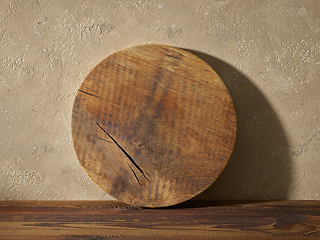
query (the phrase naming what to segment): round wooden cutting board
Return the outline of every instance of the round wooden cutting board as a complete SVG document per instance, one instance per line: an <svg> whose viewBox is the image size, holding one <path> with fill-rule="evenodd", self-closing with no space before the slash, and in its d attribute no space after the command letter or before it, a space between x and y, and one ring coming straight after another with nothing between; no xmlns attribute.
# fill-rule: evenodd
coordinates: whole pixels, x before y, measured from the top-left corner
<svg viewBox="0 0 320 240"><path fill-rule="evenodd" d="M159 207L173 205L188 200L206 189L219 175L226 165L234 146L236 131L236 116L233 102L223 82L214 70L201 59L182 49L161 45L141 45L122 50L113 54L102 61L88 74L78 91L73 107L72 120L72 133L74 148L80 163L87 174L100 188L118 200L134 205L148 207Z"/></svg>

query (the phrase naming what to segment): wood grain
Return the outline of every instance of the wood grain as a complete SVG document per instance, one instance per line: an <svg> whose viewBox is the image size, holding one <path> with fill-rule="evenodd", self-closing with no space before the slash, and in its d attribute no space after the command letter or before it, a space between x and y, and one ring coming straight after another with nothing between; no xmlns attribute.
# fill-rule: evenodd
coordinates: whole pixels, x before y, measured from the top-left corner
<svg viewBox="0 0 320 240"><path fill-rule="evenodd" d="M285 201L263 202L237 202L233 201L225 202L187 202L182 205L163 209L149 209L134 207L114 201L66 201L62 202L50 201L5 201L0 203L0 239L67 239L72 240L79 239L107 239L111 238L120 239L272 239L320 239L320 201Z"/></svg>
<svg viewBox="0 0 320 240"><path fill-rule="evenodd" d="M79 89L74 103L72 119L72 132L74 148L82 166L91 179L102 189L112 196L121 201L138 206L155 207L169 206L188 200L204 190L216 179L226 165L234 146L236 131L236 116L232 99L223 82L213 69L193 54L177 48L160 45L143 45L126 49L113 54L98 64L85 79Z"/></svg>

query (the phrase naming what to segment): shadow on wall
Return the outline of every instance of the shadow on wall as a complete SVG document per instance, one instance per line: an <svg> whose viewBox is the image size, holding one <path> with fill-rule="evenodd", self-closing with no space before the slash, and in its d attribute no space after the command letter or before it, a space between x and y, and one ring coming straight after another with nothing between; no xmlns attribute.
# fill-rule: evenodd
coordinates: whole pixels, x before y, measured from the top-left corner
<svg viewBox="0 0 320 240"><path fill-rule="evenodd" d="M188 51L201 58L215 70L225 83L231 95L234 102L237 115L237 120L238 124L236 144L231 157L225 169L219 177L209 188L192 200L265 200L288 199L291 181L291 160L285 135L280 122L276 114L266 99L256 86L245 76L233 67L222 61L206 54L186 49Z"/></svg>

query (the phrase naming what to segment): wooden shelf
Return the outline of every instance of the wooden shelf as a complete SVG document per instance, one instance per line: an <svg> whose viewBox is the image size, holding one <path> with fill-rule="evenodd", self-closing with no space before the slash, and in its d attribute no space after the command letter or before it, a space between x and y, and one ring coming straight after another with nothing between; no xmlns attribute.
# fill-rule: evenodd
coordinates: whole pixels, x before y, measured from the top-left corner
<svg viewBox="0 0 320 240"><path fill-rule="evenodd" d="M173 207L157 209L137 208L114 201L0 201L0 239L107 239L111 238L118 239L202 239L265 239L269 238L288 239L294 238L313 239L320 239L320 201L277 201L265 202L249 201L241 202L237 201L207 202L190 201Z"/></svg>

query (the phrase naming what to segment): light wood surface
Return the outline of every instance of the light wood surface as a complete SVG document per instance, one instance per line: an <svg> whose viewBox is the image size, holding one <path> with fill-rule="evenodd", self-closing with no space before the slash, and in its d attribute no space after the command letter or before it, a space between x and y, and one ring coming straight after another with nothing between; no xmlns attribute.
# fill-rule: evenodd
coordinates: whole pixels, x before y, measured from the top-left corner
<svg viewBox="0 0 320 240"><path fill-rule="evenodd" d="M143 45L122 50L110 56L98 64L85 79L79 89L74 103L72 119L72 133L74 147L81 165L89 176L99 187L118 200L138 206L155 207L169 206L188 200L204 190L216 179L226 165L234 146L236 131L236 116L232 99L223 82L213 69L200 59L187 51L172 47L160 45Z"/></svg>
<svg viewBox="0 0 320 240"><path fill-rule="evenodd" d="M0 239L66 239L70 240L111 239L320 239L320 201L285 201L263 202L237 202L233 201L225 202L189 202L174 207L162 209L148 209L133 207L114 201L72 201L68 202L48 201L2 201L0 205Z"/></svg>

